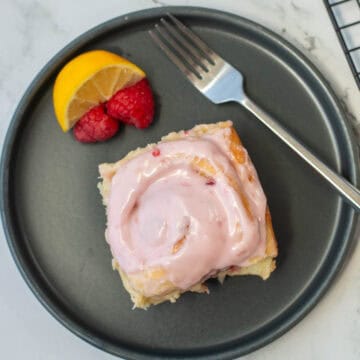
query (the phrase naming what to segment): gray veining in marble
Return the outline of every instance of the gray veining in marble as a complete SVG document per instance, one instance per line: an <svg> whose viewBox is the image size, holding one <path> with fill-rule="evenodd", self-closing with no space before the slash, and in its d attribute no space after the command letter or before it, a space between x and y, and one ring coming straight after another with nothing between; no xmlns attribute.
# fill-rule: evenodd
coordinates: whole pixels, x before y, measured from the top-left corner
<svg viewBox="0 0 360 360"><path fill-rule="evenodd" d="M190 0L177 1L173 0L108 0L99 2L82 0L2 0L0 16L0 35L2 49L0 53L0 143L2 144L12 113L26 88L36 74L51 57L71 40L86 30L117 15L150 7L168 5L195 5L215 8L235 13L258 22L278 33L297 47L321 70L338 95L356 130L360 135L360 95L327 15L322 1L306 0ZM340 359L349 360L360 360L360 248L357 247L344 270L328 293L316 308L298 325L278 340L243 358L249 360L261 359L268 360ZM116 359L96 349L74 336L54 320L37 301L23 281L11 258L2 232L1 231L0 252L0 337L1 341L0 359L50 360L55 359Z"/></svg>

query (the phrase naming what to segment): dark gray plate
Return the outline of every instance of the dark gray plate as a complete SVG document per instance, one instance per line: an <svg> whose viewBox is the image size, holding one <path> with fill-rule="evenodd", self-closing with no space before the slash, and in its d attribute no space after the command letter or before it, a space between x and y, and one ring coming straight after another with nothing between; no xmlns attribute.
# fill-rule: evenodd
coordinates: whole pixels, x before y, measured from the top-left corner
<svg viewBox="0 0 360 360"><path fill-rule="evenodd" d="M355 214L326 183L243 108L234 104L216 106L210 103L187 82L150 40L147 31L169 8L158 8L144 11L117 18L99 26L78 38L52 59L36 78L24 96L13 118L4 147L1 178L1 211L10 249L25 280L43 305L63 324L80 337L106 351L128 358L229 358L249 352L275 339L301 319L317 302L337 273L351 244ZM279 244L278 268L267 282L254 277L240 277L227 280L223 286L210 281L211 295L185 294L175 305L167 303L146 310L131 310L132 304L116 273L111 270L109 249L104 240L105 215L97 189L97 164L115 161L134 148L155 141L169 132L223 119L232 119L255 164L267 195ZM236 16L206 9L178 7L169 10L188 24L218 52L245 74L247 91L252 98L271 113L328 164L357 185L358 171L353 142L348 126L333 94L317 71L290 45L260 26ZM107 49L124 55L145 69L156 93L157 105L156 121L148 130L142 131L127 126L112 140L104 144L84 145L75 142L71 134L63 134L54 117L51 94L54 77L64 63L80 52L96 48Z"/></svg>

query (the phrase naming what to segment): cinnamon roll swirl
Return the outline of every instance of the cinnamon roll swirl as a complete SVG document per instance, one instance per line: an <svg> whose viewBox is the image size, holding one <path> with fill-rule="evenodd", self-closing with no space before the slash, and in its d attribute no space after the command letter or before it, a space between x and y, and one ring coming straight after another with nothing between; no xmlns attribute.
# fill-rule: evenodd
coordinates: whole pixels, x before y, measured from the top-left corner
<svg viewBox="0 0 360 360"><path fill-rule="evenodd" d="M218 277L221 282L228 275L254 274L266 279L275 268L275 258L277 254L277 244L273 231L267 201L255 169L230 120L209 125L199 125L190 130L169 134L158 143L130 152L124 159L112 164L101 164L99 169L102 180L99 186L107 212L107 227L105 235L113 256L113 265L119 272L125 287L130 294L135 307L143 308L169 300L173 302L185 291L209 292L204 282L211 277Z"/></svg>

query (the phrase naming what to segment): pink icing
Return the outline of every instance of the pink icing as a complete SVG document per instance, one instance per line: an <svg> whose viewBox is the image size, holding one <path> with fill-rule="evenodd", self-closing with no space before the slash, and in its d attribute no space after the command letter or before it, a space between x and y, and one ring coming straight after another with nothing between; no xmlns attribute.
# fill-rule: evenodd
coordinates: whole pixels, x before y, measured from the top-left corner
<svg viewBox="0 0 360 360"><path fill-rule="evenodd" d="M245 150L246 160L243 164L235 163L224 138L229 129L224 129L220 134L204 136L200 139L189 135L180 140L159 143L156 148L152 148L122 165L112 179L107 211L108 221L106 236L114 258L126 273L135 274L147 269L160 267L164 269L168 280L181 289L186 289L220 270L233 266L247 266L249 258L265 255L266 235L265 221L266 199L254 168ZM194 156L207 159L218 172L214 177L205 177L199 174L191 163ZM229 183L229 177L235 181L242 194L246 198L251 211L247 212L239 194ZM147 292L151 294L151 285Z"/></svg>

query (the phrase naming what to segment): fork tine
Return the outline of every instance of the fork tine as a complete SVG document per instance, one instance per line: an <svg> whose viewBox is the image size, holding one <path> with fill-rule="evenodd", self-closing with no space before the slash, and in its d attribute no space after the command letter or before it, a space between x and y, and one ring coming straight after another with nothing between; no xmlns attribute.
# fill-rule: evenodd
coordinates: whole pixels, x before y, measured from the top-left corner
<svg viewBox="0 0 360 360"><path fill-rule="evenodd" d="M153 40L159 47L168 57L179 69L190 81L194 81L194 77L198 78L198 75L188 69L176 54L166 45L154 31L150 30L148 32L151 37Z"/></svg>
<svg viewBox="0 0 360 360"><path fill-rule="evenodd" d="M178 29L178 28L171 24L163 18L160 19L160 20L162 24L166 27L169 32L183 47L187 49L196 60L201 67L206 71L209 71L208 67L204 64L204 60L208 62L211 65L210 61L205 57L203 56L201 52L192 45Z"/></svg>
<svg viewBox="0 0 360 360"><path fill-rule="evenodd" d="M217 58L216 57L220 58L221 57L217 54L203 41L192 31L179 20L174 16L170 13L167 13L168 17L170 18L180 31L193 41L201 50L207 58L212 65L216 64L213 58Z"/></svg>
<svg viewBox="0 0 360 360"><path fill-rule="evenodd" d="M164 40L182 57L188 65L189 69L200 79L201 79L201 75L203 71L200 66L196 63L194 61L188 53L180 46L173 39L165 28L161 27L157 24L156 23L155 28Z"/></svg>

